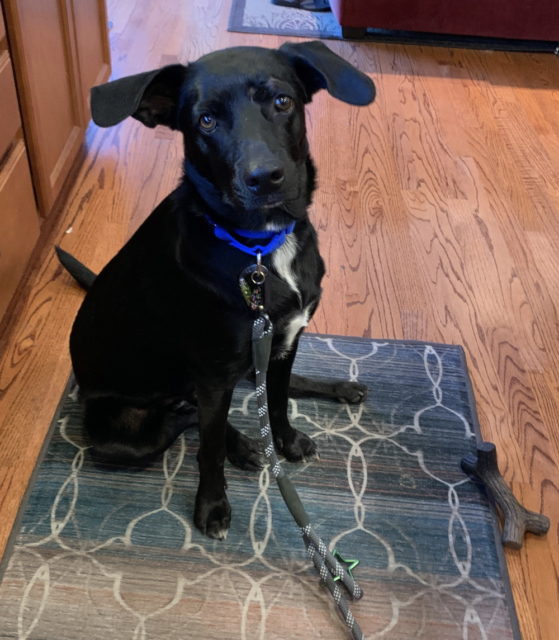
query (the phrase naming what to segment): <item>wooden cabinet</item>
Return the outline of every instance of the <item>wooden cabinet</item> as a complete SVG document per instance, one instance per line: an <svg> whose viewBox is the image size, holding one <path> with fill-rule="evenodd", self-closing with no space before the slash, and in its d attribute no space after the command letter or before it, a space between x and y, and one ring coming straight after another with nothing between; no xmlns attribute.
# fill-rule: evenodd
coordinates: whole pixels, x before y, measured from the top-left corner
<svg viewBox="0 0 559 640"><path fill-rule="evenodd" d="M40 229L24 142L20 139L15 144L5 163L0 170L0 260L1 264L0 275L0 317L2 316L16 290L29 258L39 236Z"/></svg>
<svg viewBox="0 0 559 640"><path fill-rule="evenodd" d="M90 87L105 80L109 74L109 56L106 15L104 0L3 0L11 53L14 62L21 107L36 193L41 214L48 215L55 203L75 165L83 143L84 129L89 119L87 97Z"/></svg>
<svg viewBox="0 0 559 640"><path fill-rule="evenodd" d="M110 73L110 63L105 0L0 0L0 319L13 296L40 234L42 220L49 215L53 215L81 161L86 128L90 118L88 99L90 86L106 81Z"/></svg>
<svg viewBox="0 0 559 640"><path fill-rule="evenodd" d="M110 64L107 19L104 0L74 0L73 10L76 45L76 49L78 53L79 70L81 89L81 98L86 122L90 120L89 99L89 94L91 87L100 84L108 79L110 72Z"/></svg>
<svg viewBox="0 0 559 640"><path fill-rule="evenodd" d="M21 128L18 103L10 57L6 48L0 50L0 99L1 103L0 107L1 111L0 124L0 158L3 158L6 153L14 142L16 135Z"/></svg>
<svg viewBox="0 0 559 640"><path fill-rule="evenodd" d="M2 316L18 284L30 255L39 236L40 224L35 201L19 112L18 101L14 80L12 63L8 49L4 23L0 12L0 201L0 317Z"/></svg>

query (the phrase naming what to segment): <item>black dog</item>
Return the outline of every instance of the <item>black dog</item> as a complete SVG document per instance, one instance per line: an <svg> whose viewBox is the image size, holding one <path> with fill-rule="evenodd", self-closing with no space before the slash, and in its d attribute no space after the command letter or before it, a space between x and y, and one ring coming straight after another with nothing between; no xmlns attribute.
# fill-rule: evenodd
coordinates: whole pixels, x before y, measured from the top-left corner
<svg viewBox="0 0 559 640"><path fill-rule="evenodd" d="M267 269L265 308L275 327L268 377L268 398L272 431L278 451L293 462L315 454L314 441L290 426L287 416L288 388L299 335L318 305L324 266L318 251L316 233L306 214L315 185L315 173L306 138L304 106L321 87L333 96L350 104L367 105L375 96L371 80L319 42L286 44L276 50L253 47L238 47L212 53L187 66L178 64L108 83L92 90L92 112L95 123L111 127L131 115L149 127L163 124L184 134L186 162L182 183L154 211L124 247L96 278L67 254L60 252L62 262L89 290L74 323L70 342L74 370L85 404L85 424L97 454L113 460L143 463L165 450L187 425L198 422L200 431L199 466L200 478L195 510L195 524L210 537L224 538L230 523L230 506L225 493L224 459L249 470L261 465L259 446L228 424L228 409L235 384L251 370L251 327L255 315L239 289L239 275L257 259L249 253L257 243L262 247L262 263ZM358 385L311 382L295 378L299 389L360 401L364 389Z"/></svg>

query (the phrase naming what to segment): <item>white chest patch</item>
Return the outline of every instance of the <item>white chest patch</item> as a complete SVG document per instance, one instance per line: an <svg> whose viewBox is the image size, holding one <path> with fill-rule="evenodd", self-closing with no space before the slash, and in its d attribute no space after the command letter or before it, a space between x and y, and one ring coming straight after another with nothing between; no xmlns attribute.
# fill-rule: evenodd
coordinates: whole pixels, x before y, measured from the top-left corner
<svg viewBox="0 0 559 640"><path fill-rule="evenodd" d="M292 267L292 263L298 249L298 243L293 233L286 237L284 244L275 251L272 256L272 266L280 278L283 279L296 294L301 302L301 295Z"/></svg>
<svg viewBox="0 0 559 640"><path fill-rule="evenodd" d="M295 236L292 234L287 236L284 244L273 253L272 260L272 266L277 274L296 294L301 305L302 303L302 297L296 277L292 267L294 259L298 250L298 244ZM280 352L275 356L280 358L286 356L291 349L294 341L300 330L308 324L310 314L309 312L312 305L308 305L305 309L293 315L286 327L284 331L284 337Z"/></svg>
<svg viewBox="0 0 559 640"><path fill-rule="evenodd" d="M289 352L296 337L300 330L308 325L309 319L309 313L310 305L299 313L294 316L290 321L285 331L284 341L282 347L282 354L279 356L285 355Z"/></svg>

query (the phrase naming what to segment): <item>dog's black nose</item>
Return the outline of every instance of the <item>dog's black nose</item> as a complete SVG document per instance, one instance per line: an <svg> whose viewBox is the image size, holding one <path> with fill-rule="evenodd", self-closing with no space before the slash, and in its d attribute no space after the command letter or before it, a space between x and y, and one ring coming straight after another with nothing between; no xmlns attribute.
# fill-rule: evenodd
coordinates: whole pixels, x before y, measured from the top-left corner
<svg viewBox="0 0 559 640"><path fill-rule="evenodd" d="M265 195L273 192L280 188L284 181L285 177L284 171L282 167L274 164L260 164L252 167L245 173L245 182L250 191L257 195Z"/></svg>

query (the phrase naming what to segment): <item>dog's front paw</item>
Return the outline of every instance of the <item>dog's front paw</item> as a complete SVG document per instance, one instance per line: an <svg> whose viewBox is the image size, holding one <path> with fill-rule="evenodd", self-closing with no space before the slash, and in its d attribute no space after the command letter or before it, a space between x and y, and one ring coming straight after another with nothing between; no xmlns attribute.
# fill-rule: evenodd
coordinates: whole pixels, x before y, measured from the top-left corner
<svg viewBox="0 0 559 640"><path fill-rule="evenodd" d="M195 524L201 532L211 538L222 540L226 539L229 528L231 516L231 508L228 500L225 494L221 498L212 500L204 497L198 492L196 500L194 519Z"/></svg>
<svg viewBox="0 0 559 640"><path fill-rule="evenodd" d="M317 455L317 448L315 442L305 434L295 429L291 429L288 433L284 435L274 436L274 439L277 452L283 455L289 462L297 462L307 458L313 457Z"/></svg>
<svg viewBox="0 0 559 640"><path fill-rule="evenodd" d="M334 384L333 395L341 402L347 402L352 404L361 403L364 401L367 395L367 386L355 382L343 381L339 381Z"/></svg>

